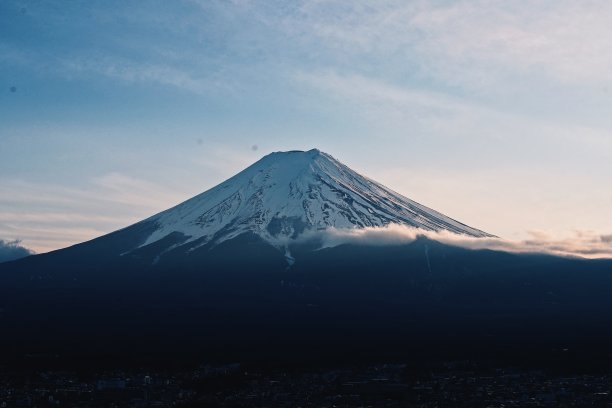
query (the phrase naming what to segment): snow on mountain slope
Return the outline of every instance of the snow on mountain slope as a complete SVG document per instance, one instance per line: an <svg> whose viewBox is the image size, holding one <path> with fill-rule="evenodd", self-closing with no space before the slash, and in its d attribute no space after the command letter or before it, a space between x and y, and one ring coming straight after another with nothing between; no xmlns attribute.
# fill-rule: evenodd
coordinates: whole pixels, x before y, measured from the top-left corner
<svg viewBox="0 0 612 408"><path fill-rule="evenodd" d="M193 247L203 245L210 242L219 243L249 231L276 245L297 236L307 230L323 229L328 227L353 228L380 226L397 223L435 231L445 230L476 237L491 236L484 232L470 227L415 202L357 173L327 154L314 149L309 151L276 152L268 155L223 183L176 206L143 221L154 224L156 229L146 240L142 246L154 243L171 234L182 234L183 238L177 245L183 245L191 242Z"/></svg>

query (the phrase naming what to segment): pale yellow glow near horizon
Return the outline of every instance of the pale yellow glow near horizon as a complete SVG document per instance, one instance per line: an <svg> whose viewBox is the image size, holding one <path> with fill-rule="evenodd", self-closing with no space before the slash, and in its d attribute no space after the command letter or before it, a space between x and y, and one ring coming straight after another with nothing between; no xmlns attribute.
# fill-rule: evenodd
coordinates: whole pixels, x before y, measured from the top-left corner
<svg viewBox="0 0 612 408"><path fill-rule="evenodd" d="M360 172L410 198L471 226L509 240L519 241L532 240L535 234L543 241L578 241L584 243L584 235L605 236L612 233L612 218L598 217L598 207L612 202L612 195L605 188L598 200L575 194L559 197L559 187L554 184L562 182L564 188L578 190L583 184L585 180L556 180L555 175L513 171L481 174L477 173L446 174L439 171L418 171L413 168L386 169L382 166L371 169L371 173L361 170ZM58 249L89 240L132 224L185 200L217 184L217 180L212 180L198 192L195 187L166 186L114 174L97 180L92 189L86 190L47 187L25 184L11 198L23 200L22 210L0 211L0 236L22 240L23 245L39 253ZM60 200L66 209L57 208L50 212L49 205ZM219 181L234 174L229 170L218 177ZM235 162L231 168L239 168L244 164Z"/></svg>

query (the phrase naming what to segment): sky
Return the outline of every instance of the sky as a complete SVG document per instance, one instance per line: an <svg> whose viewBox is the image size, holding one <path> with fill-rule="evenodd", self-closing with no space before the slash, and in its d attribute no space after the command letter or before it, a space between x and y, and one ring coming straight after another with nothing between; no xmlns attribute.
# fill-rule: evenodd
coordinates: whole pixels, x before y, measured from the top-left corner
<svg viewBox="0 0 612 408"><path fill-rule="evenodd" d="M595 0L509 1L495 0L449 1L232 0L118 1L1 0L0 5L0 240L43 252L72 245L127 226L212 187L271 151L321 149L358 171L408 197L470 225L507 239L536 237L610 236L612 225L612 2Z"/></svg>

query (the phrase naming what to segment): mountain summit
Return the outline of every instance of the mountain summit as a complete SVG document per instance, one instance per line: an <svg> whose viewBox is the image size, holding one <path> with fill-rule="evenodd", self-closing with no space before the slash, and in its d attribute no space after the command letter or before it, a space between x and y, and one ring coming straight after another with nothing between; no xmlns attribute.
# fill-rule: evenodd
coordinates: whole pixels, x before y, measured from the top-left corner
<svg viewBox="0 0 612 408"><path fill-rule="evenodd" d="M271 153L223 183L172 208L146 219L142 223L153 224L155 229L140 246L150 245L172 235L180 241L172 245L188 245L192 248L210 243L219 243L249 232L254 234L273 244L295 238L305 231L329 228L358 228L384 226L393 223L402 224L433 231L447 230L455 233L478 237L491 236L486 233L461 223L409 199L354 171L326 153L313 149L308 151L292 151Z"/></svg>

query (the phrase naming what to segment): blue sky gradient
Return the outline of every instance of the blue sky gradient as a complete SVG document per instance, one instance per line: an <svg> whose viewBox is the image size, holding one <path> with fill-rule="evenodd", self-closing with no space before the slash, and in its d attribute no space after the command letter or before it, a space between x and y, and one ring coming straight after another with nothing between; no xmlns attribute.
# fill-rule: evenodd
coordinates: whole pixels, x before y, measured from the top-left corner
<svg viewBox="0 0 612 408"><path fill-rule="evenodd" d="M504 1L295 1L50 1L2 0L0 8L0 239L17 240L38 251L47 251L101 235L157 212L217 184L270 151L318 148L401 193L478 228L510 239L545 233L557 237L592 231L598 234L612 233L612 33L612 4L604 1L531 1L518 4Z"/></svg>

